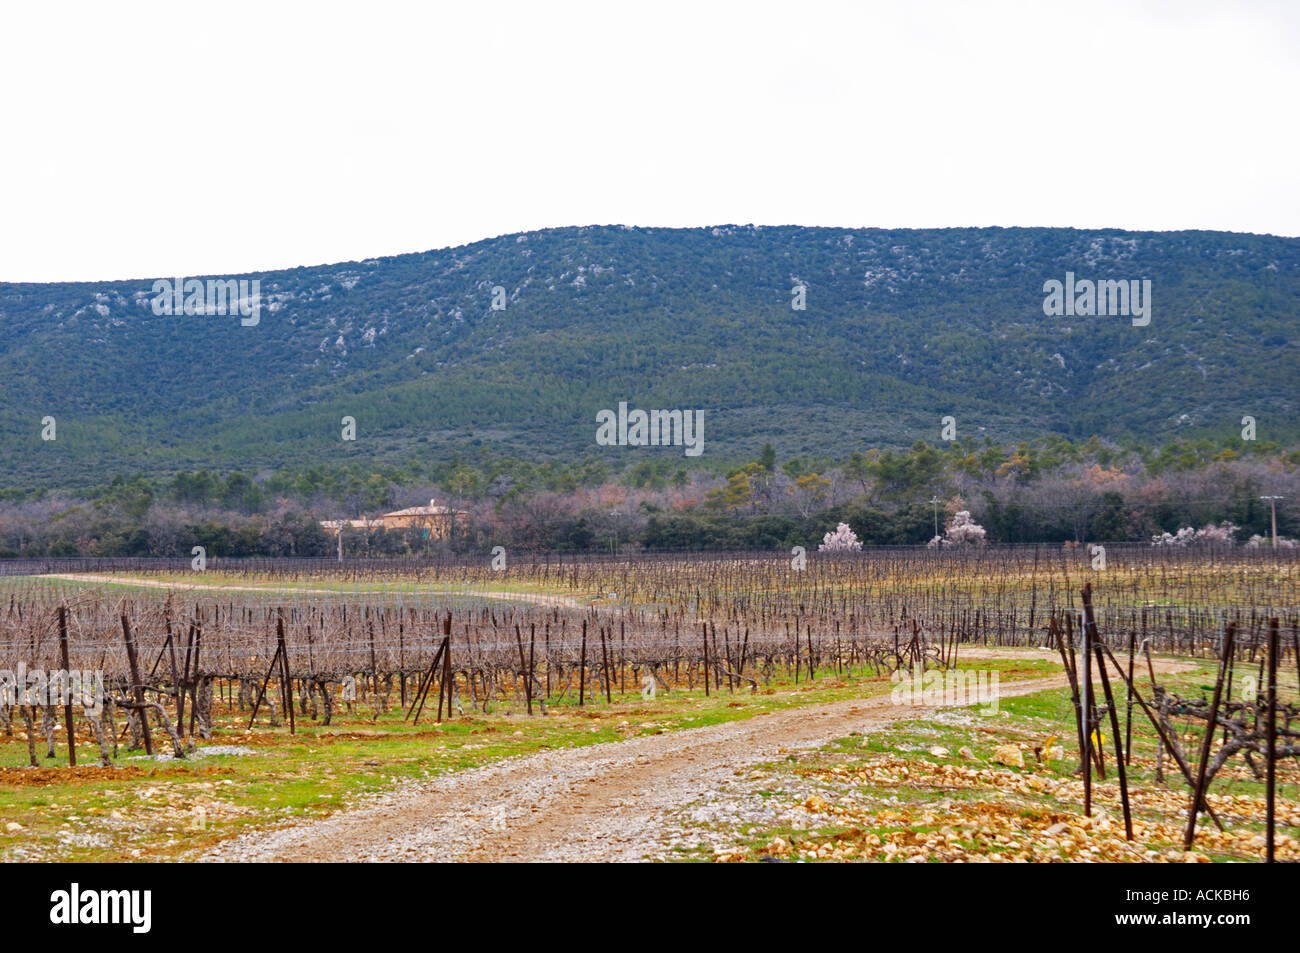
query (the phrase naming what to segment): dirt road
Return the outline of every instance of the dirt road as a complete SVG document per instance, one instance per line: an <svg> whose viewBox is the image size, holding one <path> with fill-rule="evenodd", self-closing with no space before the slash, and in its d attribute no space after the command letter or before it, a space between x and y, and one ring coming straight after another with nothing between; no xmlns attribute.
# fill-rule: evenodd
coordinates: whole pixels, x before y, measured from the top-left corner
<svg viewBox="0 0 1300 953"><path fill-rule="evenodd" d="M397 788L361 806L321 820L242 835L195 859L217 861L636 861L655 854L666 841L665 815L718 789L746 766L779 758L785 750L816 746L855 731L864 732L896 720L914 718L935 709L894 705L886 695L772 712L741 721L573 749L548 751ZM1065 686L1065 675L1001 684L1002 698ZM1160 662L1157 671L1177 671L1180 662Z"/></svg>
<svg viewBox="0 0 1300 953"><path fill-rule="evenodd" d="M355 590L320 588L237 585L224 584L220 585L148 579L138 577L71 573L67 574L42 574L39 578L68 581L131 586L186 591L244 592L274 594L314 594L344 596L355 595ZM543 594L513 592L506 590L448 589L432 587L414 590L421 593L454 596L473 597L529 603L566 608L578 608L582 605L572 597Z"/></svg>

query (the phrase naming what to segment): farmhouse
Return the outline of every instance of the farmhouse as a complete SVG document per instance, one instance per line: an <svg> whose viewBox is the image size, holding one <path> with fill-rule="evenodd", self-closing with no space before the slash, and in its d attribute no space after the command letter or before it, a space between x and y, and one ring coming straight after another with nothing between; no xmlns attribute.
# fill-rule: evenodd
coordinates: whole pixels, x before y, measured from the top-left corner
<svg viewBox="0 0 1300 953"><path fill-rule="evenodd" d="M375 518L365 518L354 520L329 520L321 522L322 527L337 535L344 527L366 531L381 529L390 530L419 529L425 538L440 539L450 535L453 525L466 519L469 512L437 504L436 499L431 499L428 505L411 507L387 513Z"/></svg>

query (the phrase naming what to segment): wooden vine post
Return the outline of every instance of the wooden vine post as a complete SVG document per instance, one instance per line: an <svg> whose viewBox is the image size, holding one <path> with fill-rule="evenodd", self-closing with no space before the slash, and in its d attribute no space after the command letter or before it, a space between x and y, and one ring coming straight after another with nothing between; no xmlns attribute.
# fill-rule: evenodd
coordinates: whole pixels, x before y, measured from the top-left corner
<svg viewBox="0 0 1300 953"><path fill-rule="evenodd" d="M1208 764L1212 745L1217 732L1217 718L1220 706L1226 670L1232 657L1235 633L1235 624L1227 626L1224 636L1223 649L1205 730L1202 740L1199 762L1184 838L1184 851L1190 851L1195 834L1197 817L1204 800Z"/></svg>
<svg viewBox="0 0 1300 953"><path fill-rule="evenodd" d="M1114 741L1119 784L1127 841L1133 841L1133 831L1130 804L1127 785L1125 751L1121 744L1119 717L1109 678L1106 671L1105 660L1092 606L1090 584L1085 584L1082 595L1085 617L1085 636L1093 646L1105 697Z"/></svg>
<svg viewBox="0 0 1300 953"><path fill-rule="evenodd" d="M148 722L143 686L140 679L136 649L127 616L124 611L121 616L121 623L123 631L131 682L131 686L140 722L147 755L153 756L151 737Z"/></svg>
<svg viewBox="0 0 1300 953"><path fill-rule="evenodd" d="M64 716L69 752L69 766L76 766L76 751L72 701L71 694L71 680L67 630L66 607L60 605L57 610L62 668L62 684L65 695Z"/></svg>
<svg viewBox="0 0 1300 953"><path fill-rule="evenodd" d="M1277 670L1279 643L1279 619L1273 618L1269 622L1268 643L1268 660L1266 698L1267 705L1266 732L1266 863L1275 862L1275 832L1276 756Z"/></svg>

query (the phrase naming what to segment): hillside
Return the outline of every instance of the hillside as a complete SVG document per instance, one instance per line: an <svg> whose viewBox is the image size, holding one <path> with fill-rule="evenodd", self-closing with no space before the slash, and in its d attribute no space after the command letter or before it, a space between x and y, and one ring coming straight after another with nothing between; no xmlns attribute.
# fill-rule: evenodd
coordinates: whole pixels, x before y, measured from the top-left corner
<svg viewBox="0 0 1300 953"><path fill-rule="evenodd" d="M1009 441L1055 433L1149 440L1238 431L1243 413L1258 418L1260 439L1295 439L1299 370L1300 240L1228 233L986 229L900 230L730 226L686 230L612 226L555 229L500 237L458 248L257 275L264 305L257 326L242 327L238 316L156 316L151 307L153 279L100 283L0 284L0 313L8 332L0 341L0 460L11 486L97 480L112 472L164 473L201 467L246 470L311 462L449 455L485 447L524 458L593 454L626 459L627 448L597 448L595 414L626 399L632 407L704 410L705 462L744 458L770 440L782 454L845 455L856 448L938 441L941 415L956 416L959 436ZM1069 271L1083 278L1152 280L1152 321L1137 328L1125 317L1047 317L1042 284ZM808 289L806 311L791 309L791 288L799 282ZM357 441L340 441L342 416L356 417ZM57 418L57 441L39 439L44 415ZM506 309L492 311L492 287L507 291ZM680 455L681 448L638 451Z"/></svg>

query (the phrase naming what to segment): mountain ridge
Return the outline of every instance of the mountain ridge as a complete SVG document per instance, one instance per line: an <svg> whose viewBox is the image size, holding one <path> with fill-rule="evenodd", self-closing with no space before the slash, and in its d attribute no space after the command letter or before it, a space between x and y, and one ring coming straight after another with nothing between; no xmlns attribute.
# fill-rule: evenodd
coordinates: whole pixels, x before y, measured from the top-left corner
<svg viewBox="0 0 1300 953"><path fill-rule="evenodd" d="M709 420L704 459L740 459L770 440L783 452L845 455L855 449L939 441L941 416L953 415L959 437L1013 441L1051 433L1153 441L1232 430L1246 413L1259 420L1260 439L1295 439L1300 239L1207 231L1152 232L1034 228L865 229L733 225L688 229L580 226L515 233L452 248L220 278L260 280L263 306L256 328L228 316L155 316L150 306L153 279L45 284L0 283L0 317L11 330L0 345L0 457L14 484L84 479L105 469L167 472L201 466L259 468L341 460L358 453L382 460L490 449L523 457L619 453L595 446L595 414L626 399L634 406L704 410ZM1043 314L1043 284L1070 271L1085 279L1152 280L1152 324L1135 328L1124 318L1050 318ZM56 441L40 440L40 419L49 414L59 423ZM339 440L344 415L357 419L357 441ZM796 284L806 288L806 310L790 308ZM497 286L505 291L505 310L490 307Z"/></svg>

